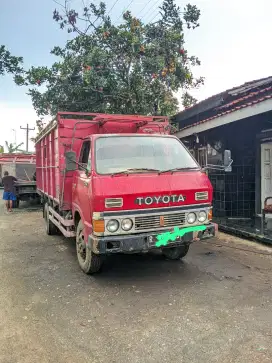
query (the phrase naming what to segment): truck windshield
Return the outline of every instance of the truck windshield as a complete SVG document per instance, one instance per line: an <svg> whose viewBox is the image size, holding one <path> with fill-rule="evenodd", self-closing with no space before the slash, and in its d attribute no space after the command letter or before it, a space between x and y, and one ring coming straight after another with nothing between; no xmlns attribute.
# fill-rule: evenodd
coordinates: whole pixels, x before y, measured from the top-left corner
<svg viewBox="0 0 272 363"><path fill-rule="evenodd" d="M182 144L176 138L149 136L113 136L111 137L101 137L97 139L95 144L96 164L96 170L98 174L112 174L122 172L136 173L139 171L146 172L163 171L183 169L199 169L199 165L194 160L190 154Z"/></svg>

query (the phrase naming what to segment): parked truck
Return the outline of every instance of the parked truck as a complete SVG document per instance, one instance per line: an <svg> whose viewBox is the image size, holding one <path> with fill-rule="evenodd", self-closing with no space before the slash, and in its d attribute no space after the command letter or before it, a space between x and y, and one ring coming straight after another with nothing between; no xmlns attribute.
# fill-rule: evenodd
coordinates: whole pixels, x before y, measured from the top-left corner
<svg viewBox="0 0 272 363"><path fill-rule="evenodd" d="M35 154L20 153L16 153L12 154L2 153L0 156L0 186L1 188L2 179L6 170L11 175L15 176L18 180L15 184L16 198L16 202L15 200L12 207L19 207L20 201L35 201L39 202L39 196L36 191L35 173L36 167L36 158Z"/></svg>
<svg viewBox="0 0 272 363"><path fill-rule="evenodd" d="M195 240L202 240L215 236L217 228L212 222L212 186L207 176L178 138L169 134L170 127L167 117L161 117L60 112L36 138L36 171L37 189L43 200L43 214L47 235L54 235L60 231L64 236L75 238L77 258L81 269L87 274L99 271L106 256L115 253L130 254L160 249L165 257L172 260L182 258L187 254L190 244Z"/></svg>

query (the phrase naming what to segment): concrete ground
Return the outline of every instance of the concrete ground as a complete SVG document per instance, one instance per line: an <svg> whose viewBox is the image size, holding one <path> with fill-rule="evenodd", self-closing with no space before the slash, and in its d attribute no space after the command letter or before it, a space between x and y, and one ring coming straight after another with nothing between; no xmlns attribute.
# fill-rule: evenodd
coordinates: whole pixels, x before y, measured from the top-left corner
<svg viewBox="0 0 272 363"><path fill-rule="evenodd" d="M215 362L226 363L263 363L272 361L272 263L272 249L221 234L217 240L203 243L195 243L184 260L175 262L166 261L159 255L145 255L115 256L110 258L101 274L89 277L80 271L76 258L74 242L60 236L50 237L45 234L41 212L17 210L11 215L5 215L2 209L0 217L0 363L73 363L77 362L100 363L158 363L162 362L181 363ZM249 249L254 252L243 251Z"/></svg>

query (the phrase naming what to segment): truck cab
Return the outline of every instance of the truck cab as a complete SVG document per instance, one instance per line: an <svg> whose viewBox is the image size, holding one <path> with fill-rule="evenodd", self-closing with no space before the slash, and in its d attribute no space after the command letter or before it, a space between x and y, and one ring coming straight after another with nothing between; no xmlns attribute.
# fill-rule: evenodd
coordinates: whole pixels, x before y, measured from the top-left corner
<svg viewBox="0 0 272 363"><path fill-rule="evenodd" d="M215 235L216 227L211 221L212 217L212 186L207 176L182 143L175 136L154 134L93 134L83 140L78 154L69 152L66 156L66 163L68 170L73 171L72 192L72 211L76 229L77 253L80 266L87 273L94 272L99 269L102 263L102 256L114 253L138 253L160 248L165 256L170 259L179 259L186 255L192 242L197 239L209 238Z"/></svg>

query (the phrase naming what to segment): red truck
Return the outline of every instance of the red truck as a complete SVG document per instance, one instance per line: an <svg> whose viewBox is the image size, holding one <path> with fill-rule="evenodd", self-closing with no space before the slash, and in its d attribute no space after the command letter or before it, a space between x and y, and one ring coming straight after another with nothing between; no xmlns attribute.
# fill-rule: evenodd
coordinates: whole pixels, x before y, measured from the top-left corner
<svg viewBox="0 0 272 363"><path fill-rule="evenodd" d="M212 223L212 186L207 176L178 138L170 135L170 125L167 117L60 112L36 138L36 175L37 189L43 200L43 213L47 234L52 235L60 232L67 237L75 237L78 262L84 273L94 273L99 271L106 255L117 253L136 253L159 249L169 259L179 259L186 255L192 241L213 237L216 232L216 225Z"/></svg>
<svg viewBox="0 0 272 363"><path fill-rule="evenodd" d="M0 189L2 186L2 179L6 170L11 175L15 176L18 180L15 184L16 197L16 201L14 201L13 206L14 208L19 207L20 201L34 201L39 202L39 196L36 192L35 172L36 168L36 159L35 154L29 154L17 153L12 154L0 153Z"/></svg>

